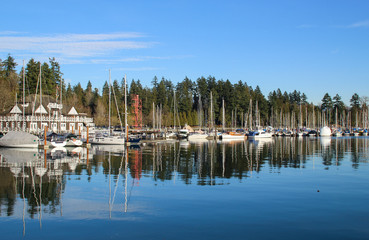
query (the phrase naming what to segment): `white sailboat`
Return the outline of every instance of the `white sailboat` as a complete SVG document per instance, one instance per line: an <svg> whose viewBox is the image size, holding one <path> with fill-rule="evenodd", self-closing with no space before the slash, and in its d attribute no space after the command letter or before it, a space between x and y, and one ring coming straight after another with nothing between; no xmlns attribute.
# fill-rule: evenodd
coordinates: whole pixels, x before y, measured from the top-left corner
<svg viewBox="0 0 369 240"><path fill-rule="evenodd" d="M258 110L258 103L256 100L255 112L256 120L256 130L254 131L249 131L249 132L248 138L251 139L270 138L272 138L272 134L271 132L267 132L260 127L260 124Z"/></svg>
<svg viewBox="0 0 369 240"><path fill-rule="evenodd" d="M92 144L107 145L124 145L125 143L125 139L124 135L112 135L111 130L111 73L109 69L109 124L108 133L99 134L99 133L95 135L95 136L91 141ZM118 116L121 123L118 107L117 108Z"/></svg>
<svg viewBox="0 0 369 240"><path fill-rule="evenodd" d="M207 134L201 130L202 124L202 108L201 95L199 95L199 109L198 113L199 119L199 131L194 132L190 132L188 136L188 140L190 141L197 140L203 140L207 139L208 135L209 134Z"/></svg>
<svg viewBox="0 0 369 240"><path fill-rule="evenodd" d="M302 115L301 106L301 102L299 105L299 125L298 129L296 133L296 136L301 138L302 136L303 138L304 133L301 131L303 127L301 126L303 126L302 123Z"/></svg>
<svg viewBox="0 0 369 240"><path fill-rule="evenodd" d="M218 133L215 127L214 120L213 103L212 92L210 92L210 123L208 136L210 139L214 139L215 137L215 139L221 134L219 133Z"/></svg>
<svg viewBox="0 0 369 240"><path fill-rule="evenodd" d="M231 132L224 133L220 136L222 140L244 140L245 138L245 134L243 133L233 131L229 131ZM224 98L222 102L223 121L223 130L224 132L225 124L225 113Z"/></svg>
<svg viewBox="0 0 369 240"><path fill-rule="evenodd" d="M177 124L176 123L176 119L178 115L178 113L176 103L176 93L174 90L173 97L173 129L166 131L166 132L165 136L167 140L172 139L176 139L178 137L178 133L176 129Z"/></svg>
<svg viewBox="0 0 369 240"><path fill-rule="evenodd" d="M339 131L337 123L338 114L337 109L336 107L335 122L335 130L333 134L333 136L339 137L343 136L342 135L341 131Z"/></svg>

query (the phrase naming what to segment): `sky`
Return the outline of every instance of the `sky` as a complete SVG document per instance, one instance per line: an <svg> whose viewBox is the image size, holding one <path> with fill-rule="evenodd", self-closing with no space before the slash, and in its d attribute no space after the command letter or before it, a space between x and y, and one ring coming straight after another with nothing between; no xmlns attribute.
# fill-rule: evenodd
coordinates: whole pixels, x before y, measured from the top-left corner
<svg viewBox="0 0 369 240"><path fill-rule="evenodd" d="M347 105L353 94L357 93L361 97L369 95L369 0L260 0L256 1L240 0L137 0L133 1L115 0L90 0L36 1L2 1L1 6L0 39L0 59L5 59L9 53L17 60L19 72L24 61L28 62L32 57L37 61L46 62L53 57L60 63L65 81L73 86L79 83L85 88L88 82L100 89L109 78L109 69L111 69L111 79L121 81L126 74L128 82L139 79L144 86L152 87L151 82L154 76L166 78L176 84L187 77L194 81L201 76L211 76L236 83L241 80L254 88L258 85L266 97L270 92L279 88L284 92L300 91L306 94L309 102L320 103L326 92L332 97L339 94Z"/></svg>

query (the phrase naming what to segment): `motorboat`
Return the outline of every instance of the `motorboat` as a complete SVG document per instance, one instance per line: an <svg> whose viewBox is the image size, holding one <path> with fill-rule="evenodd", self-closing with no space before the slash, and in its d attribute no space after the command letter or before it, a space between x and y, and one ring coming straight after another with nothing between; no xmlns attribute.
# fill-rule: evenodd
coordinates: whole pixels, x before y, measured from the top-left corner
<svg viewBox="0 0 369 240"><path fill-rule="evenodd" d="M223 140L232 139L236 140L234 139L245 139L246 136L244 132L242 131L230 131L232 132L222 133L221 138Z"/></svg>
<svg viewBox="0 0 369 240"><path fill-rule="evenodd" d="M125 144L125 136L123 135L118 135L100 134L96 134L96 136L91 140L91 144L106 145L121 145Z"/></svg>
<svg viewBox="0 0 369 240"><path fill-rule="evenodd" d="M184 128L185 129L181 129L178 134L178 138L181 139L187 139L189 135L189 133L190 133L188 129Z"/></svg>
<svg viewBox="0 0 369 240"><path fill-rule="evenodd" d="M193 140L197 140L206 139L208 138L208 134L205 133L201 131L202 132L193 132L189 133L188 138L189 141Z"/></svg>
<svg viewBox="0 0 369 240"><path fill-rule="evenodd" d="M267 138L272 138L272 133L270 132L266 132L266 131L262 129L258 129L255 131L249 131L248 138L252 139Z"/></svg>

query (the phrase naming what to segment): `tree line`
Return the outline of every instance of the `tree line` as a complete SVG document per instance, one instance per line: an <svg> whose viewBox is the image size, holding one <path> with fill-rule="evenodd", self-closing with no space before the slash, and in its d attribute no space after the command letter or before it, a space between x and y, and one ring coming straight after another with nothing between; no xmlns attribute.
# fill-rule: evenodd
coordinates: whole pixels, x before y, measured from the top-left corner
<svg viewBox="0 0 369 240"><path fill-rule="evenodd" d="M140 80L131 79L127 91L128 95L127 99L129 124L133 123L133 95L138 95L142 102L142 125L151 126L156 115L152 112L161 111L161 126L173 126L176 117L176 125L183 124L209 126L212 113L215 125L223 125L222 106L224 100L225 106L225 119L227 127L248 127L255 126L257 120L263 126L271 125L275 127L296 127L301 126L316 127L324 121L327 125L335 123L337 118L340 125L348 125L363 124L367 120L368 96L361 97L355 92L350 101L350 106L346 106L338 94L332 98L327 92L323 97L320 105L309 104L307 95L296 90L288 92L277 89L264 96L259 86L254 88L241 80L236 83L232 83L228 80L218 79L212 76L202 77L192 80L186 77L176 84L164 77L160 79L155 76L151 82L151 87L143 86ZM107 118L109 102L109 84L106 80L101 91L92 85L89 81L84 89L79 82L73 86L69 83L65 84L62 78L63 74L59 64L54 58L50 58L48 62L41 63L30 58L24 69L27 95L35 94L38 80L41 74L43 94L51 97L60 102L61 92L63 104L76 107L79 112L83 112L94 118L96 125L100 126L107 125ZM20 73L16 71L17 64L14 58L9 54L5 60L0 60L0 110L4 113L12 107L16 101L21 102L22 98L22 91L23 67ZM112 122L115 126L119 124L117 108L122 119L124 112L124 79L112 81L112 109ZM211 98L214 112L210 113Z"/></svg>

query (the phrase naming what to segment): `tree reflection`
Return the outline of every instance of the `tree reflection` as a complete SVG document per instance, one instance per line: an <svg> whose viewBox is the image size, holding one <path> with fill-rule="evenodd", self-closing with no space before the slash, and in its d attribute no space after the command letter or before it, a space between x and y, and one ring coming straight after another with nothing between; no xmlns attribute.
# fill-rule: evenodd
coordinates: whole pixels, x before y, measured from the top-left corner
<svg viewBox="0 0 369 240"><path fill-rule="evenodd" d="M0 174L0 216L12 216L18 200L26 200L27 205L26 211L31 218L41 217L41 211L50 214L62 214L62 195L71 176L81 176L73 181L83 180L89 183L94 176L104 174L109 179L117 180L121 174L127 185L127 172L136 187L142 178L151 178L155 182L162 182L171 181L175 183L206 185L216 185L229 184L232 178L244 181L263 171L268 171L272 173L281 173L283 168L314 168L316 163L327 168L331 166L341 166L343 161L350 160L354 169L360 168L360 163L368 163L368 155L369 143L366 137L347 137L323 139L319 138L300 138L278 137L267 141L232 141L228 142L220 141L186 142L153 142L139 148L112 150L105 150L100 148L84 149L77 153L70 151L60 157L52 156L50 152L39 152L33 153L25 159L20 158L26 153L20 154L14 150L7 150L1 149ZM122 160L123 155L128 152L128 161Z"/></svg>

